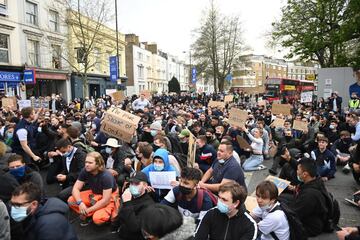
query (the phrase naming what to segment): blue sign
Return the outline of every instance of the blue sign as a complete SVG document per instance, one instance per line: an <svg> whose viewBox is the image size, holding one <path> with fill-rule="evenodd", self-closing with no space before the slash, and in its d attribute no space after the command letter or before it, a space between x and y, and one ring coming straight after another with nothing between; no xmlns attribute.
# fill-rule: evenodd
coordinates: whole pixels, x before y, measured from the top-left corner
<svg viewBox="0 0 360 240"><path fill-rule="evenodd" d="M195 84L197 80L196 78L197 72L196 68L194 66L192 69L192 83L194 83Z"/></svg>
<svg viewBox="0 0 360 240"><path fill-rule="evenodd" d="M225 80L230 81L228 82L232 81L232 75L230 73L226 75L228 76L225 77Z"/></svg>
<svg viewBox="0 0 360 240"><path fill-rule="evenodd" d="M34 84L36 83L35 70L31 70L32 69L28 70L24 70L24 80L25 84Z"/></svg>
<svg viewBox="0 0 360 240"><path fill-rule="evenodd" d="M118 57L116 56L111 56L109 57L110 67L110 78L111 82L117 82L118 76L119 78L118 69Z"/></svg>
<svg viewBox="0 0 360 240"><path fill-rule="evenodd" d="M21 73L19 72L0 72L0 82L20 82L21 78Z"/></svg>

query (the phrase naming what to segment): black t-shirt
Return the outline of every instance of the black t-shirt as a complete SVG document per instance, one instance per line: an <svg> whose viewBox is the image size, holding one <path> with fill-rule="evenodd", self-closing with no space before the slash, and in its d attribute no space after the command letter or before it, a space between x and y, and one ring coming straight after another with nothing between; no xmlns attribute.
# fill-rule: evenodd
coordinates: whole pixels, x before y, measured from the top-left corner
<svg viewBox="0 0 360 240"><path fill-rule="evenodd" d="M79 180L85 182L89 185L89 188L96 194L102 194L103 190L112 189L112 192L116 191L117 187L117 185L115 179L111 174L110 172L106 170L102 172L100 172L96 175L93 175L85 170L85 168L83 168L80 173L78 179Z"/></svg>

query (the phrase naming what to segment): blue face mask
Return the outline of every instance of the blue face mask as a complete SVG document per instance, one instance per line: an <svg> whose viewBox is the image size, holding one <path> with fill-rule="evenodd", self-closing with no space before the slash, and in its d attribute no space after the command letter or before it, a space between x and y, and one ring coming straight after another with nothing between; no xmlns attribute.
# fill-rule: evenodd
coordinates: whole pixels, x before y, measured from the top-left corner
<svg viewBox="0 0 360 240"><path fill-rule="evenodd" d="M25 169L26 171L25 165L14 169L9 169L10 174L11 174L17 179L18 179L22 178L25 174Z"/></svg>
<svg viewBox="0 0 360 240"><path fill-rule="evenodd" d="M151 132L150 132L153 137L155 137L157 135L157 131L155 130L151 130Z"/></svg>
<svg viewBox="0 0 360 240"><path fill-rule="evenodd" d="M218 199L217 206L218 210L222 213L227 214L229 211L229 207L225 204L219 200Z"/></svg>
<svg viewBox="0 0 360 240"><path fill-rule="evenodd" d="M130 185L129 188L130 192L133 197L137 197L140 196L141 193L140 193L139 189L140 188L134 185Z"/></svg>
<svg viewBox="0 0 360 240"><path fill-rule="evenodd" d="M164 168L164 164L155 164L153 165L155 170L158 171L162 171Z"/></svg>
<svg viewBox="0 0 360 240"><path fill-rule="evenodd" d="M71 152L67 152L62 155L66 158L70 156Z"/></svg>
<svg viewBox="0 0 360 240"><path fill-rule="evenodd" d="M42 132L42 127L38 127L37 131L40 133Z"/></svg>
<svg viewBox="0 0 360 240"><path fill-rule="evenodd" d="M107 154L111 154L112 150L112 148L111 147L107 147L106 146L105 151Z"/></svg>
<svg viewBox="0 0 360 240"><path fill-rule="evenodd" d="M7 132L7 136L9 139L13 138L13 132L9 132L8 134Z"/></svg>
<svg viewBox="0 0 360 240"><path fill-rule="evenodd" d="M20 222L22 221L28 216L27 211L27 207L16 207L12 206L11 209L11 216L16 222Z"/></svg>

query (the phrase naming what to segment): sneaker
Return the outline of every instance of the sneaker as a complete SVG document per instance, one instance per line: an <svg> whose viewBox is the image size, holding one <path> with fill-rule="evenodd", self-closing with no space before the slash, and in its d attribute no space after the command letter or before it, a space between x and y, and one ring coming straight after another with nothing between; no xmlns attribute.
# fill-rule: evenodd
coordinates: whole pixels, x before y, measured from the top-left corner
<svg viewBox="0 0 360 240"><path fill-rule="evenodd" d="M277 171L274 170L270 168L269 170L268 170L271 175L277 175Z"/></svg>
<svg viewBox="0 0 360 240"><path fill-rule="evenodd" d="M91 224L91 218L87 218L83 219L80 219L80 226L84 227L89 225L90 222Z"/></svg>
<svg viewBox="0 0 360 240"><path fill-rule="evenodd" d="M257 169L258 170L263 170L267 168L267 167L261 164L260 164Z"/></svg>
<svg viewBox="0 0 360 240"><path fill-rule="evenodd" d="M346 164L343 168L343 170L342 168L343 173L347 174L350 173L351 168L350 168L349 164Z"/></svg>

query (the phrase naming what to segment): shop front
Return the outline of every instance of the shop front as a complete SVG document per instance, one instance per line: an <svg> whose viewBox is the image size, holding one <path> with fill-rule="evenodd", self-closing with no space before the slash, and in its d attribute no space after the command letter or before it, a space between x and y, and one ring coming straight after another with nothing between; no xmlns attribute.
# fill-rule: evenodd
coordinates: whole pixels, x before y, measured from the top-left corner
<svg viewBox="0 0 360 240"><path fill-rule="evenodd" d="M18 96L23 97L21 93L24 91L24 84L22 80L23 73L19 71L1 71L0 69L0 95L3 96Z"/></svg>

